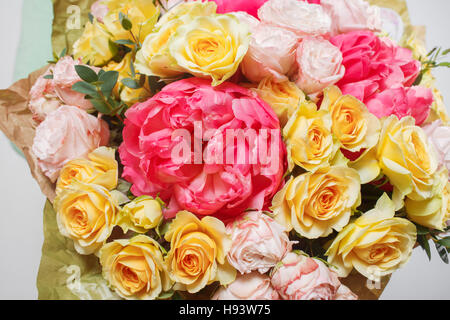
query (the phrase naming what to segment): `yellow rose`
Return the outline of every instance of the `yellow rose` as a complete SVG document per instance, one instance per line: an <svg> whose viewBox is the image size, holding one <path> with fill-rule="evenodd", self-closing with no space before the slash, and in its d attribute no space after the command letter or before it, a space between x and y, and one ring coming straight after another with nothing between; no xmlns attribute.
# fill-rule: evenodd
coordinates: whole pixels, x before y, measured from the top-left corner
<svg viewBox="0 0 450 320"><path fill-rule="evenodd" d="M61 234L66 237L71 238L78 253L86 255L94 253L103 245L110 235L112 231L118 211L118 203L115 197L114 192L110 192L102 186L74 181L70 186L63 190L56 198L54 203L57 214L57 223Z"/></svg>
<svg viewBox="0 0 450 320"><path fill-rule="evenodd" d="M122 228L125 234L130 229L138 233L145 233L151 229L156 228L163 219L161 204L159 201L147 196L142 196L137 198L125 205L119 214L117 224Z"/></svg>
<svg viewBox="0 0 450 320"><path fill-rule="evenodd" d="M347 225L353 212L361 203L359 174L354 170L349 168L338 166L319 169L314 173L305 173L295 178L291 178L282 189L274 197L271 209L274 214L274 218L289 231L293 229L302 236L311 239L328 236L334 230L339 231Z"/></svg>
<svg viewBox="0 0 450 320"><path fill-rule="evenodd" d="M324 89L324 99L320 109L329 110L332 121L332 131L340 143L342 148L351 152L358 152L364 149L371 149L377 144L380 132L380 122L378 118L372 114L362 102L350 95L343 95L339 88L335 86Z"/></svg>
<svg viewBox="0 0 450 320"><path fill-rule="evenodd" d="M283 128L290 118L301 104L305 101L305 94L297 87L295 83L289 81L277 82L269 78L265 78L260 82L256 88L252 88L251 90L257 93L259 97L267 103L274 111L280 120L280 124Z"/></svg>
<svg viewBox="0 0 450 320"><path fill-rule="evenodd" d="M163 78L171 78L183 74L184 72L182 68L178 66L174 58L170 55L169 48L169 40L179 26L183 25L183 21L180 19L171 21L161 27L158 31L147 36L143 43L142 47L138 52L136 56L135 67L138 72L148 75L154 75Z"/></svg>
<svg viewBox="0 0 450 320"><path fill-rule="evenodd" d="M134 89L124 86L121 81L124 79L132 77L131 64L133 61L133 52L128 52L120 62L111 61L107 66L103 68L106 71L116 71L120 74L116 85L113 91L115 95L121 99L124 102L129 105L146 100L151 95L150 90L147 78L144 85L142 88Z"/></svg>
<svg viewBox="0 0 450 320"><path fill-rule="evenodd" d="M443 231L447 226L446 222L450 219L450 209L449 205L450 197L450 184L448 181L448 172L444 167L439 173L438 178L439 180L436 186L436 193L434 197L420 201L416 201L409 199L405 199L405 207L409 219L423 226L434 229Z"/></svg>
<svg viewBox="0 0 450 320"><path fill-rule="evenodd" d="M233 76L246 53L248 49L250 38L250 33L247 24L242 23L234 16L230 14L225 14L221 15L214 15L206 17L198 17L187 22L178 28L170 40L169 49L171 55L177 63L184 71L192 74L197 77L206 78L212 78L212 85L216 86Z"/></svg>
<svg viewBox="0 0 450 320"><path fill-rule="evenodd" d="M423 130L419 127L415 126L415 120L411 117L405 117L400 120L395 116L390 116L384 120L379 143L377 149L377 157L381 170L389 179L390 183L394 186L393 199L397 210L403 206L403 200L405 196L416 201L431 198L434 194L434 188L438 163L434 149L428 142L427 137Z"/></svg>
<svg viewBox="0 0 450 320"><path fill-rule="evenodd" d="M105 64L114 57L110 47L110 36L99 22L95 20L93 23L87 22L83 34L73 45L73 52L75 59L81 59L85 63L96 66L101 66Z"/></svg>
<svg viewBox="0 0 450 320"><path fill-rule="evenodd" d="M427 71L423 76L420 85L431 89L433 93L434 100L431 106L430 114L427 119L425 123L430 123L436 120L441 120L445 124L450 124L450 117L448 116L447 109L444 103L442 95L439 89L437 89L436 80L431 71Z"/></svg>
<svg viewBox="0 0 450 320"><path fill-rule="evenodd" d="M160 13L160 9L153 4L153 1L143 0L105 0L103 3L107 6L109 10L107 15L103 19L105 27L112 36L114 40L129 40L142 42L148 34L152 32ZM132 25L132 29L128 31L124 29L119 18L119 13L121 13L131 21ZM134 37L130 34L133 33Z"/></svg>
<svg viewBox="0 0 450 320"><path fill-rule="evenodd" d="M170 10L169 12L163 15L155 27L155 31L147 36L144 41L141 48L136 55L135 69L139 72L148 75L154 75L163 78L173 78L179 76L184 73L184 69L179 66L174 58L170 55L169 48L169 43L171 38L179 27L200 16L208 16L216 14L217 5L213 2L201 2L197 1L193 2L183 3Z"/></svg>
<svg viewBox="0 0 450 320"><path fill-rule="evenodd" d="M108 243L101 248L99 256L102 269L103 276L122 298L132 300L151 300L157 298L161 293L169 290L172 285L168 276L162 253L159 244L151 238L143 235L139 235L130 239L118 240Z"/></svg>
<svg viewBox="0 0 450 320"><path fill-rule="evenodd" d="M115 158L115 150L107 147L99 147L88 155L88 159L76 159L69 162L62 169L56 185L56 193L58 194L71 185L74 180L89 184L97 184L111 190L116 188L118 181L118 164Z"/></svg>
<svg viewBox="0 0 450 320"><path fill-rule="evenodd" d="M390 274L405 264L409 259L416 241L416 226L408 220L403 218L394 217L395 213L395 207L393 201L384 193L383 195L377 202L375 208L367 212L345 227L337 236L327 251L328 262L337 268L338 275L345 278L351 271L354 268L360 273L370 279L377 280L381 277Z"/></svg>
<svg viewBox="0 0 450 320"><path fill-rule="evenodd" d="M186 21L195 17L204 16L208 16L216 14L217 7L216 3L211 1L192 1L182 3L170 9L167 13L162 16L158 22L155 27L159 29L168 23L175 20L182 18Z"/></svg>
<svg viewBox="0 0 450 320"><path fill-rule="evenodd" d="M176 217L170 225L168 231L165 235L165 239L170 242L171 248L166 258L169 274L172 280L176 282L175 289L195 293L199 291L207 285L219 280L221 285L225 285L234 281L236 274L236 270L230 266L226 257L231 245L231 237L226 231L225 225L219 219L208 216L200 220L190 212L183 211L178 213Z"/></svg>
<svg viewBox="0 0 450 320"><path fill-rule="evenodd" d="M286 141L288 155L289 169L291 172L295 164L309 171L314 171L324 166L328 166L336 154L338 147L333 138L331 131L332 124L330 115L327 111L321 110L317 110L316 104L309 102L304 102L290 118L283 130L283 135Z"/></svg>

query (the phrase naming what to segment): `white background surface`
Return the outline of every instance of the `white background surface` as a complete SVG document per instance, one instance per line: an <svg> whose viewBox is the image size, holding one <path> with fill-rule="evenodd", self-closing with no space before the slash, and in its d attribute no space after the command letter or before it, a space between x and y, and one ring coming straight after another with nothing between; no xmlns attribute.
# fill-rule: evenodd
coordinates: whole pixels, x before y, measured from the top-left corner
<svg viewBox="0 0 450 320"><path fill-rule="evenodd" d="M16 154L10 146L8 140L0 132L0 289L0 299L37 299L36 279L41 255L41 246L43 241L42 216L45 199L31 175L25 160ZM430 263L422 249L418 248L414 252L410 262L402 269L395 272L381 299L450 299L450 266L443 264L432 247L432 259ZM0 0L0 38L2 42L0 53L0 88L7 88L12 82L16 50L19 43L22 0ZM450 21L448 17L450 6L450 0L407 0L413 25L427 25L427 42L429 49L436 45L449 48ZM448 104L450 100L450 70L434 71L438 79L438 84Z"/></svg>

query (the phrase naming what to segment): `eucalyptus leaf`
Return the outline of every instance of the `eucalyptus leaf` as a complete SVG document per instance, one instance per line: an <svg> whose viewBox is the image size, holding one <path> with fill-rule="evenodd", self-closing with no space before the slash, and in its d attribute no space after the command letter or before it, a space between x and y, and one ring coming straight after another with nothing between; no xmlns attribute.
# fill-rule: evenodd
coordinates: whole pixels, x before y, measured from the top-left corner
<svg viewBox="0 0 450 320"><path fill-rule="evenodd" d="M128 78L126 78L122 80L122 84L129 88L133 89L137 89L141 88L141 87L138 82L134 79Z"/></svg>
<svg viewBox="0 0 450 320"><path fill-rule="evenodd" d="M96 88L95 86L91 84L86 82L81 81L76 83L72 86L72 90L78 92L88 95L96 95L97 93Z"/></svg>
<svg viewBox="0 0 450 320"><path fill-rule="evenodd" d="M107 104L106 105L105 101L98 99L94 99L90 100L94 107L97 111L103 114L108 115L112 112L111 111Z"/></svg>
<svg viewBox="0 0 450 320"><path fill-rule="evenodd" d="M119 73L116 71L107 71L102 74L99 79L99 80L104 83L101 85L101 89L102 93L106 96L109 96L116 85L119 77Z"/></svg>
<svg viewBox="0 0 450 320"><path fill-rule="evenodd" d="M431 252L428 240L426 236L422 235L418 235L417 240L419 244L425 251L427 255L429 260L431 260Z"/></svg>
<svg viewBox="0 0 450 320"><path fill-rule="evenodd" d="M441 239L438 241L438 243L447 248L450 248L450 237L446 237Z"/></svg>
<svg viewBox="0 0 450 320"><path fill-rule="evenodd" d="M53 75L51 74L47 75L46 75L42 78L47 79L53 79Z"/></svg>
<svg viewBox="0 0 450 320"><path fill-rule="evenodd" d="M83 65L77 65L76 64L75 69L79 77L86 82L91 83L98 81L98 76L96 72L87 66Z"/></svg>
<svg viewBox="0 0 450 320"><path fill-rule="evenodd" d="M121 45L134 45L136 44L132 41L127 39L123 39L119 40L116 40L115 43Z"/></svg>

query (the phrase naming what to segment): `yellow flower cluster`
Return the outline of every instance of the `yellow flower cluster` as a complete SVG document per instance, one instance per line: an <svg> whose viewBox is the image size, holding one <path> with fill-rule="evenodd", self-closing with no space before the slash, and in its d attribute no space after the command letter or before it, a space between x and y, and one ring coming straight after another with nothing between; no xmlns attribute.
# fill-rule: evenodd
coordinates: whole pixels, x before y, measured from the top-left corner
<svg viewBox="0 0 450 320"><path fill-rule="evenodd" d="M250 35L247 25L240 22L235 16L228 14L216 14L217 5L213 2L202 2L198 1L180 4L171 10L160 19L154 32L146 37L141 48L136 57L136 70L144 74L158 76L164 78L172 78L187 72L197 77L212 79L212 85L218 85L231 77L237 70L248 49Z"/></svg>

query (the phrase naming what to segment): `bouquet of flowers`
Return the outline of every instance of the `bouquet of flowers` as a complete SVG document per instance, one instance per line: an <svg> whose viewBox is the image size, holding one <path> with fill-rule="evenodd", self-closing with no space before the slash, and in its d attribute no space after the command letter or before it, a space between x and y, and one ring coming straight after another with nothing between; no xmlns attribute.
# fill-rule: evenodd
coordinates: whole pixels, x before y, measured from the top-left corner
<svg viewBox="0 0 450 320"><path fill-rule="evenodd" d="M39 298L44 299L349 299L373 299L379 297L391 274L406 263L417 244L430 254L429 239L435 244L441 258L447 263L450 238L445 234L450 216L449 201L450 135L449 118L431 72L434 67L449 67L443 60L450 50L425 51L423 29L410 24L405 1L361 0L256 0L173 1L131 0L68 1L54 0L55 17L53 34L54 62L0 93L0 128L23 152L48 201L44 210L45 241L38 279Z"/></svg>

